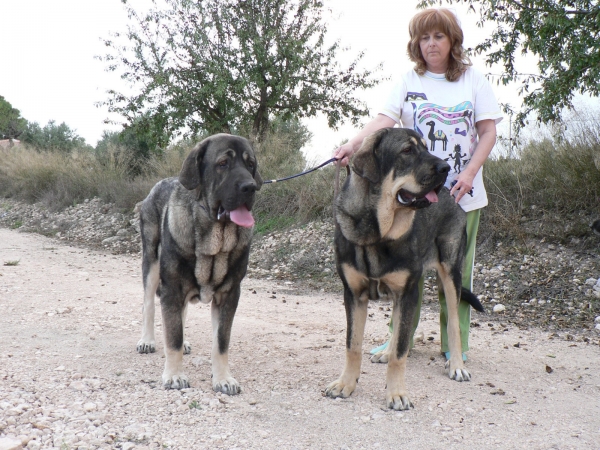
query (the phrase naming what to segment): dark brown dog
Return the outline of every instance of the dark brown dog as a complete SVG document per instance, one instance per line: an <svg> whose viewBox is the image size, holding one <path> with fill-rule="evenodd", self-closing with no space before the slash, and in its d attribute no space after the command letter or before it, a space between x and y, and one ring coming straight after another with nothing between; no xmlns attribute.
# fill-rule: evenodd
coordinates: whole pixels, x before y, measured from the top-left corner
<svg viewBox="0 0 600 450"><path fill-rule="evenodd" d="M141 206L140 215L143 255L144 302L142 336L137 346L138 353L155 352L154 321L154 299L158 292L161 303L166 361L162 379L165 388L179 389L189 387L188 378L183 374L182 354L190 352L190 346L184 339L184 321L188 303L211 303L213 330L212 363L212 388L230 395L240 393L240 386L229 372L228 351L232 323L240 295L240 284L246 273L253 225L254 221L250 212L255 201L255 193L262 185L253 149L247 139L219 133L204 140L195 146L185 161L178 178L165 179L156 184Z"/></svg>
<svg viewBox="0 0 600 450"><path fill-rule="evenodd" d="M435 268L446 296L449 317L448 330L451 358L447 366L450 378L458 381L469 380L471 376L464 366L461 356L461 343L458 321L458 303L461 298L468 301L477 309L484 310L475 296L461 287L462 270L466 244L466 215L443 186L450 168L447 163L429 153L419 134L407 129L389 128L379 131L366 138L354 158L352 171L346 180L335 205L336 220L335 247L338 272L344 286L344 299L347 321L346 362L340 378L328 386L325 392L329 397L348 397L354 390L359 379L362 354L362 345L368 302L386 295L393 300L393 317L394 330L387 351L386 399L388 407L398 410L409 409L412 405L405 384L405 370L413 319L418 301L418 283L426 268Z"/></svg>

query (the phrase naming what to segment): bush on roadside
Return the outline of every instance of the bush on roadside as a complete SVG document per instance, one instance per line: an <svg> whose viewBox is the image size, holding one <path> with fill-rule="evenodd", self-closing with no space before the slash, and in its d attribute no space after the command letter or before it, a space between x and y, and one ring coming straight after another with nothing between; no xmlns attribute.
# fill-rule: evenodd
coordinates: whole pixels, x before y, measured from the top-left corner
<svg viewBox="0 0 600 450"><path fill-rule="evenodd" d="M541 131L517 150L489 160L483 169L490 205L483 212L480 234L483 241L507 238L522 240L545 237L558 242L580 242L584 245L596 245L590 236L589 223L600 216L600 120L590 117L577 119L560 132ZM185 156L200 138L181 141L146 159L137 174L131 174L131 154L115 143L108 142L99 154L85 148L69 152L43 151L24 146L0 149L0 195L31 203L40 201L51 210L58 210L80 202L87 198L98 197L126 211L131 211L137 202L141 201L158 180L178 174ZM335 167L331 165L305 176L284 182L264 185L258 195L254 210L258 233L265 233L317 219L332 220ZM298 123L275 123L272 133L256 148L262 179L276 179L298 173L316 164L305 160L301 150L311 134Z"/></svg>

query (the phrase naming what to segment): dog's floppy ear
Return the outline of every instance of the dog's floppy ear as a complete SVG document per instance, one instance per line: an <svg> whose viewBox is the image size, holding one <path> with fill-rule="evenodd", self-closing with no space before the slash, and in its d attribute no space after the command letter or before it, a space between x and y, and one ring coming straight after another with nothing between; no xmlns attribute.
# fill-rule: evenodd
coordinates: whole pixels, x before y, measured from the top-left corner
<svg viewBox="0 0 600 450"><path fill-rule="evenodd" d="M196 144L183 163L179 176L179 181L186 189L191 190L195 189L201 185L200 170L203 159L211 139L208 138Z"/></svg>
<svg viewBox="0 0 600 450"><path fill-rule="evenodd" d="M379 161L377 149L383 137L387 133L387 129L384 128L373 133L365 138L360 148L356 153L352 162L352 168L355 173L362 178L366 179L372 183L379 183L381 178L380 161Z"/></svg>

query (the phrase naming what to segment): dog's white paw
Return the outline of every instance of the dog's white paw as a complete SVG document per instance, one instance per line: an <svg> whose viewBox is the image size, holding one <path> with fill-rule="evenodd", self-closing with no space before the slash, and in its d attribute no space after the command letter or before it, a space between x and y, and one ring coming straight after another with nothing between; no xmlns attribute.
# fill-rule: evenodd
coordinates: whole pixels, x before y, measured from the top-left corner
<svg viewBox="0 0 600 450"><path fill-rule="evenodd" d="M386 392L386 403L388 408L400 411L405 410L409 410L410 408L414 408L414 406L406 392Z"/></svg>
<svg viewBox="0 0 600 450"><path fill-rule="evenodd" d="M164 389L185 389L191 387L187 378L184 374L174 375L169 376L163 374L162 378L163 384Z"/></svg>
<svg viewBox="0 0 600 450"><path fill-rule="evenodd" d="M471 374L463 367L452 367L450 361L446 361L445 369L450 379L461 382L464 381L471 381Z"/></svg>
<svg viewBox="0 0 600 450"><path fill-rule="evenodd" d="M236 395L241 392L241 388L238 382L234 378L229 376L223 379L217 381L213 381L213 390L217 392L221 392L230 395Z"/></svg>
<svg viewBox="0 0 600 450"><path fill-rule="evenodd" d="M183 343L183 353L186 354L190 354L191 352L191 345L186 339Z"/></svg>
<svg viewBox="0 0 600 450"><path fill-rule="evenodd" d="M137 344L136 351L141 354L150 353L154 353L156 349L155 341L152 340L148 341L144 340L146 339L140 339Z"/></svg>
<svg viewBox="0 0 600 450"><path fill-rule="evenodd" d="M386 351L382 351L374 354L371 356L370 360L372 363L376 363L387 364L389 359L389 355Z"/></svg>
<svg viewBox="0 0 600 450"><path fill-rule="evenodd" d="M341 378L329 384L325 390L325 395L332 398L338 398L336 397L346 398L350 396L355 389L357 384L356 382L350 383L344 382Z"/></svg>

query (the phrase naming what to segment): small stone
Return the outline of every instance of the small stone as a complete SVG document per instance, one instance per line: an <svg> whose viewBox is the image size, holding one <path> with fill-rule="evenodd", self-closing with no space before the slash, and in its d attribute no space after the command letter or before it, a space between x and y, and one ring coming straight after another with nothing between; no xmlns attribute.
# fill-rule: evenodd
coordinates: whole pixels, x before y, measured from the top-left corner
<svg viewBox="0 0 600 450"><path fill-rule="evenodd" d="M505 311L506 309L506 307L504 305L500 304L496 304L493 308L493 312L495 313L499 313Z"/></svg>
<svg viewBox="0 0 600 450"><path fill-rule="evenodd" d="M7 437L3 437L5 438L0 438L0 450L19 450L23 449L21 440Z"/></svg>
<svg viewBox="0 0 600 450"><path fill-rule="evenodd" d="M92 402L88 402L83 405L85 411L89 412L94 410L97 409L97 405L96 404Z"/></svg>

